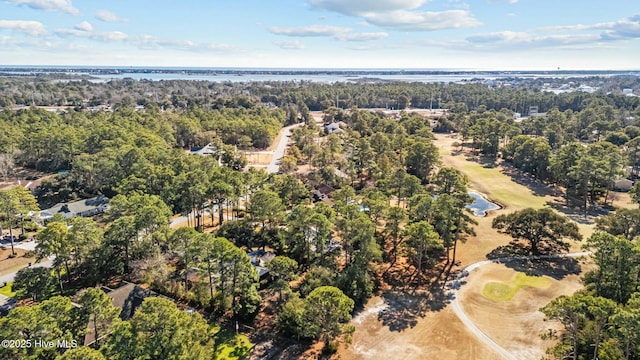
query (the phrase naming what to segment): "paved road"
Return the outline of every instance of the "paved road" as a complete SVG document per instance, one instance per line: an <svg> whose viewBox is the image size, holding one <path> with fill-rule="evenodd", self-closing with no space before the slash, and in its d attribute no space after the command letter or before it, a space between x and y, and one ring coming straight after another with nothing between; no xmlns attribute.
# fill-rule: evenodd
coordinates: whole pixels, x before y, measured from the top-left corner
<svg viewBox="0 0 640 360"><path fill-rule="evenodd" d="M299 124L296 124L283 128L283 133L277 146L272 156L271 163L267 166L266 171L269 173L277 173L279 170L280 159L284 156L293 128L294 129L303 125L303 123Z"/></svg>
<svg viewBox="0 0 640 360"><path fill-rule="evenodd" d="M508 360L518 360L514 355L498 344L474 324L473 322L465 312L456 293L458 292L461 281L472 271L482 266L492 263L502 263L516 260L535 259L548 259L553 258L576 257L591 255L591 251L580 252L565 254L558 254L541 256L513 257L501 258L483 261L472 264L468 266L453 280L448 285L454 289L453 298L451 303L453 311L466 327L481 341L504 358Z"/></svg>
<svg viewBox="0 0 640 360"><path fill-rule="evenodd" d="M37 268L42 267L49 267L49 268L53 266L53 263L54 257L51 257L47 259L38 263L33 264L31 267ZM5 282L9 283L13 281L17 273L17 271L14 272L2 275L0 275L0 284L2 284Z"/></svg>

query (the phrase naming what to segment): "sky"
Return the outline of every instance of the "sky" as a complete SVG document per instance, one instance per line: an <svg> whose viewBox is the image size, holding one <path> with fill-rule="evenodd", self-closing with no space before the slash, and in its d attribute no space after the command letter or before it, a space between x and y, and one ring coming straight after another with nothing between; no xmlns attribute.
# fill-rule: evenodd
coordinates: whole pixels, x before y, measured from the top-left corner
<svg viewBox="0 0 640 360"><path fill-rule="evenodd" d="M634 0L270 0L0 0L0 65L142 66L175 67L431 69L496 70L640 70L640 5Z"/></svg>

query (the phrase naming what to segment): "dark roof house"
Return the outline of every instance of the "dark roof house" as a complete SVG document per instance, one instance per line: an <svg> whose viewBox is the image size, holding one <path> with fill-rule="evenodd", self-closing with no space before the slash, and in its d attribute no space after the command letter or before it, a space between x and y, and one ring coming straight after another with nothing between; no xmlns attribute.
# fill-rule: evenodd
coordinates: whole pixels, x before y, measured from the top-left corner
<svg viewBox="0 0 640 360"><path fill-rule="evenodd" d="M274 253L262 250L256 250L258 251L249 252L248 254L250 258L252 264L258 273L259 279L268 274L269 270L265 267L267 263L271 261L276 255Z"/></svg>
<svg viewBox="0 0 640 360"><path fill-rule="evenodd" d="M148 289L143 288L136 284L124 282L123 285L114 290L106 287L102 287L102 290L106 292L107 296L111 298L113 306L121 308L120 318L123 320L127 320L131 318L136 310L142 303L145 298L150 297L160 296L160 295ZM96 339L92 321L89 321L87 334L85 335L84 344L86 346L94 343Z"/></svg>

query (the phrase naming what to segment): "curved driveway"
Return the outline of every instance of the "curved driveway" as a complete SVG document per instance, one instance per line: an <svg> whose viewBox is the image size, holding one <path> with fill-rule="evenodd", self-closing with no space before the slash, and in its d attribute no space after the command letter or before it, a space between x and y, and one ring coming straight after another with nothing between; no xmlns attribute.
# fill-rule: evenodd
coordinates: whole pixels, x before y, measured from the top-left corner
<svg viewBox="0 0 640 360"><path fill-rule="evenodd" d="M535 259L545 259L571 257L578 257L590 255L593 252L587 251L585 252L578 252L566 254L559 254L539 256L517 257L511 257L482 261L467 266L453 281L454 295L451 303L453 311L462 322L478 339L500 355L505 359L510 360L518 360L514 355L498 344L485 333L477 327L464 311L464 309L460 303L459 298L456 294L461 280L465 277L472 271L484 265L492 263L502 263L516 260Z"/></svg>

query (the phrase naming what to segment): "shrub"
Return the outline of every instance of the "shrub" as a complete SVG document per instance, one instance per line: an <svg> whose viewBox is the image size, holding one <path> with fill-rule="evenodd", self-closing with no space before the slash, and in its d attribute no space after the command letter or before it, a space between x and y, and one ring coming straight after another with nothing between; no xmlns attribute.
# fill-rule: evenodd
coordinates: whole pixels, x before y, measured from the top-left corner
<svg viewBox="0 0 640 360"><path fill-rule="evenodd" d="M34 232L38 230L39 229L39 225L36 223L32 221L29 221L24 223L24 230L27 232Z"/></svg>

